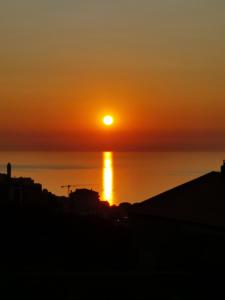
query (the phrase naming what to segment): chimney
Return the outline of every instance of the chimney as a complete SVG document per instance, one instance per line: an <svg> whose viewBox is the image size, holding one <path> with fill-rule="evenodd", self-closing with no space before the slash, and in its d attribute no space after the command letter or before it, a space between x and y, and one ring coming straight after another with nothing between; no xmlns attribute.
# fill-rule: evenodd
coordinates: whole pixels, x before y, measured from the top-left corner
<svg viewBox="0 0 225 300"><path fill-rule="evenodd" d="M7 174L8 178L11 178L11 169L12 171L11 163L8 163L7 166Z"/></svg>
<svg viewBox="0 0 225 300"><path fill-rule="evenodd" d="M221 174L225 176L225 160L223 160L223 165L221 167Z"/></svg>

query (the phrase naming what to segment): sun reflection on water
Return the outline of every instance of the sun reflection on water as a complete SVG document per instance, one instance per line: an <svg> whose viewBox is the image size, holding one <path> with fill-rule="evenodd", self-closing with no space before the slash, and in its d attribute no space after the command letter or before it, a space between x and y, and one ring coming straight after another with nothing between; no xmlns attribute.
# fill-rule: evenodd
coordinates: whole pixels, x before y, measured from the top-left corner
<svg viewBox="0 0 225 300"><path fill-rule="evenodd" d="M103 152L103 200L105 200L109 202L111 206L113 203L113 156L112 152Z"/></svg>

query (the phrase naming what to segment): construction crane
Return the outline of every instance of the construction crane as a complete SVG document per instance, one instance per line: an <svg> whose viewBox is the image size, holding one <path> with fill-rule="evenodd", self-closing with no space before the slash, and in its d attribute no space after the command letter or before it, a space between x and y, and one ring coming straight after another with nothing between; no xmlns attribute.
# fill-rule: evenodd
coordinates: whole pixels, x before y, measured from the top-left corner
<svg viewBox="0 0 225 300"><path fill-rule="evenodd" d="M67 184L69 185L64 185L60 187L63 188L67 188L68 197L69 195L72 191L71 188L74 187L90 186L93 186L93 184L79 184L73 185Z"/></svg>

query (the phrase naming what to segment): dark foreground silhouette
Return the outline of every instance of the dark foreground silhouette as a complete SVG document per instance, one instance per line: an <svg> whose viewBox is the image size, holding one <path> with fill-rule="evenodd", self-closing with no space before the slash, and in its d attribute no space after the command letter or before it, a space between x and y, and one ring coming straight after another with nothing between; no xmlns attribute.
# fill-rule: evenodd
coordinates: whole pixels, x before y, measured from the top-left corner
<svg viewBox="0 0 225 300"><path fill-rule="evenodd" d="M132 205L128 203L110 207L107 202L100 201L98 193L92 190L80 189L70 193L69 197L57 197L29 178L12 178L11 173L11 164L7 165L7 174L0 174L0 265L2 277L1 292L10 298L16 293L31 299L49 298L72 299L97 296L105 299L135 296L137 299L145 297L146 292L149 299L188 299L193 298L194 287L199 291L194 294L199 299L206 295L215 296L223 285L225 266L225 184L224 166L220 172L210 173L144 202ZM216 278L216 287L212 282Z"/></svg>

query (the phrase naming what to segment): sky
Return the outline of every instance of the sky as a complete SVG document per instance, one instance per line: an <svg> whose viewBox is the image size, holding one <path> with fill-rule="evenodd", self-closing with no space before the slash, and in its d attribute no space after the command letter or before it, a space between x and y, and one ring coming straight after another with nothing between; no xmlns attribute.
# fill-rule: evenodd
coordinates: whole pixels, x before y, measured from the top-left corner
<svg viewBox="0 0 225 300"><path fill-rule="evenodd" d="M188 149L225 149L225 54L225 0L57 0L8 0L0 2L0 138L0 150L49 150L99 150L110 149L115 150ZM112 114L115 118L115 126L107 130L100 124L103 114Z"/></svg>

